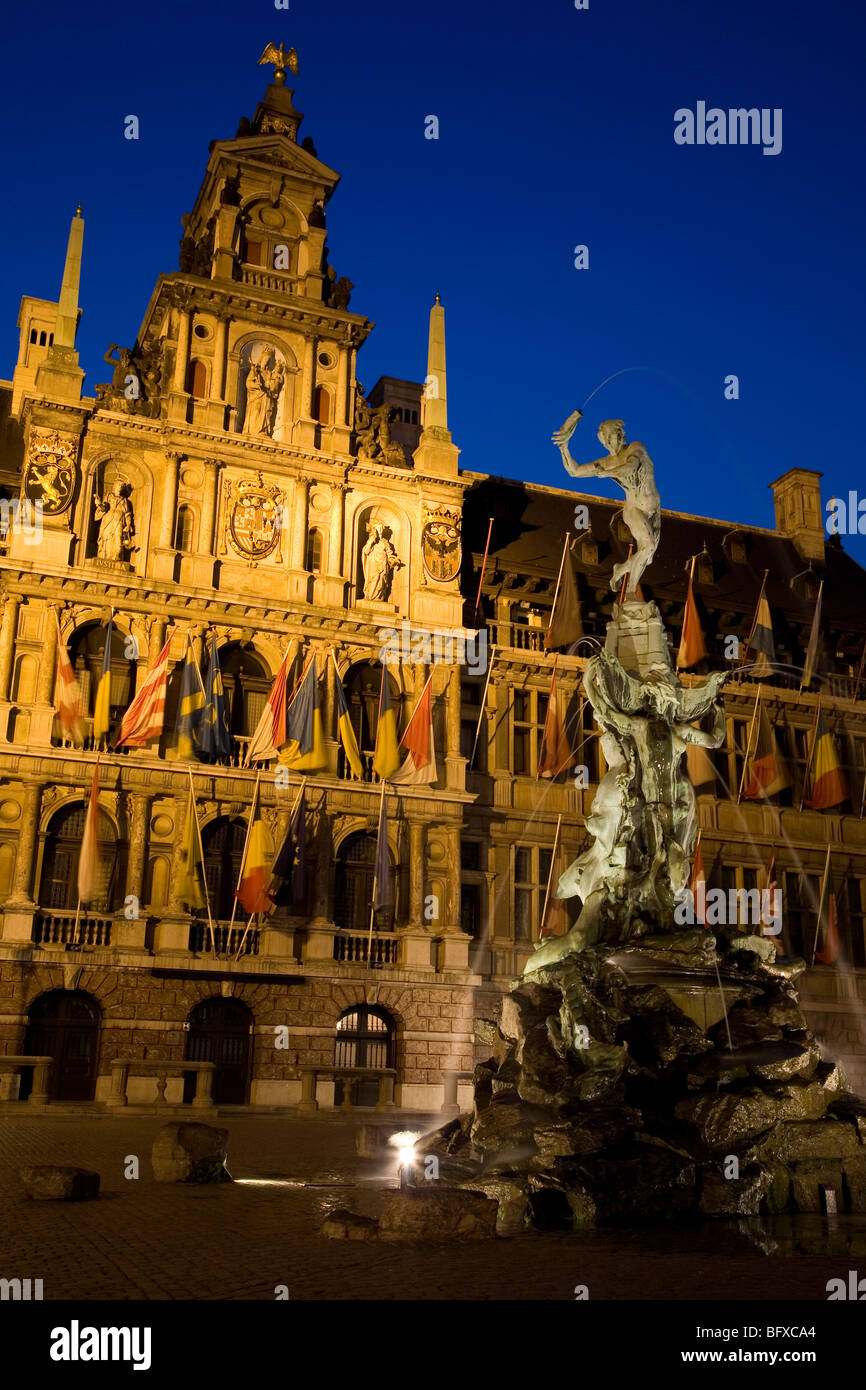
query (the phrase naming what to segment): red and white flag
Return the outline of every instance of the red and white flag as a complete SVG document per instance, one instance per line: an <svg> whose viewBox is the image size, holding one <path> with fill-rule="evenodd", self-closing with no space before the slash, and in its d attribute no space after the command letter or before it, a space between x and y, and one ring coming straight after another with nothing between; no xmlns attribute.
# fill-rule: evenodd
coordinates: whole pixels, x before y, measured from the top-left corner
<svg viewBox="0 0 866 1390"><path fill-rule="evenodd" d="M428 785L436 781L437 773L432 714L431 676L427 682L400 741L401 745L409 750L402 764L389 780L394 785Z"/></svg>
<svg viewBox="0 0 866 1390"><path fill-rule="evenodd" d="M274 758L287 741L287 684L288 654L287 650L276 676L263 711L247 749L245 764L255 761L262 761ZM299 691L304 676L296 687Z"/></svg>
<svg viewBox="0 0 866 1390"><path fill-rule="evenodd" d="M60 629L59 620L55 609L55 620L57 624L57 662L55 696L55 702L58 718L63 734L72 738L73 742L83 744L86 733L86 712L82 693L74 672Z"/></svg>
<svg viewBox="0 0 866 1390"><path fill-rule="evenodd" d="M171 642L170 636L149 672L140 690L133 700L123 719L115 746L141 747L160 737L163 730L165 708L169 653Z"/></svg>
<svg viewBox="0 0 866 1390"><path fill-rule="evenodd" d="M91 790L79 856L77 886L78 897L81 903L86 904L92 901L99 895L101 862L98 839L99 822L98 783L99 759L97 759L93 774Z"/></svg>

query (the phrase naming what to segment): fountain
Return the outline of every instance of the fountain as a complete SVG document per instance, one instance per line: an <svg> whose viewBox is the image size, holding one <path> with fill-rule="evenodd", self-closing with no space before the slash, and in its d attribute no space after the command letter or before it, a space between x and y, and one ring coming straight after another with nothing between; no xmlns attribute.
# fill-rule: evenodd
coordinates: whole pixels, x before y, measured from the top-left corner
<svg viewBox="0 0 866 1390"><path fill-rule="evenodd" d="M475 1070L473 1109L417 1143L416 1153L438 1155L442 1182L496 1199L499 1232L578 1225L613 1219L866 1211L866 1106L850 1094L838 1066L824 1059L800 1008L795 984L805 962L777 960L773 939L732 926L708 929L683 919L697 829L694 792L683 768L689 742L717 748L724 739L723 671L685 688L672 666L663 621L654 603L640 600L639 581L659 542L660 510L651 461L640 443L626 444L622 421L605 421L598 433L609 453L591 464L575 465L567 446L581 413L577 411L553 437L572 476L610 476L626 491L623 516L636 542L626 562L615 568L611 585L619 594L603 650L587 662L583 687L595 713L607 767L586 823L593 842L562 875L557 896L577 895L582 909L568 934L541 941L501 1005L498 1020L478 1020L475 1031L491 1053Z"/></svg>

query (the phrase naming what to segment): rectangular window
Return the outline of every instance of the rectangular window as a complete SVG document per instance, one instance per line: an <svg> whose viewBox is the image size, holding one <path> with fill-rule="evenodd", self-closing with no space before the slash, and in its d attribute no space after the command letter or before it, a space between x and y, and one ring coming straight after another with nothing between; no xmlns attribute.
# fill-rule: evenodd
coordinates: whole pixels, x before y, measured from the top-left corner
<svg viewBox="0 0 866 1390"><path fill-rule="evenodd" d="M541 847L517 846L514 855L514 933L516 941L529 941L537 938L541 919L552 857L552 848Z"/></svg>
<svg viewBox="0 0 866 1390"><path fill-rule="evenodd" d="M512 770L516 775L536 776L541 738L547 711L548 698L546 692L527 691L514 693L512 711Z"/></svg>
<svg viewBox="0 0 866 1390"><path fill-rule="evenodd" d="M481 867L481 845L479 841L463 840L461 844L461 869L468 871L478 871Z"/></svg>
<svg viewBox="0 0 866 1390"><path fill-rule="evenodd" d="M469 883L461 885L461 900L460 904L461 918L461 929L471 937L477 937L480 931L481 921L481 908L480 885Z"/></svg>
<svg viewBox="0 0 866 1390"><path fill-rule="evenodd" d="M260 266L264 264L264 259L263 255L264 247L262 243L254 240L247 240L244 260L247 264L255 266Z"/></svg>

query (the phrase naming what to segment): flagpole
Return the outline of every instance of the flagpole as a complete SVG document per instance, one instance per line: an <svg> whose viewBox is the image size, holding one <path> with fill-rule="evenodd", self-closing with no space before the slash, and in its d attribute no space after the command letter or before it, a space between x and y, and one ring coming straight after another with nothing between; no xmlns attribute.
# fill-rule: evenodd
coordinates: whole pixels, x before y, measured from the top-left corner
<svg viewBox="0 0 866 1390"><path fill-rule="evenodd" d="M247 852L255 813L257 796L262 769L258 768L254 791L241 862L234 898L227 940L227 947L236 916L238 900L237 896L243 877Z"/></svg>
<svg viewBox="0 0 866 1390"><path fill-rule="evenodd" d="M541 774L541 763L544 755L545 737L552 708L555 718L558 712L555 707L555 676L559 653L555 653L552 671L550 691L548 697L548 706L542 736L542 752L538 760L535 781L540 780ZM558 768L551 776L555 777L562 768Z"/></svg>
<svg viewBox="0 0 866 1390"><path fill-rule="evenodd" d="M560 566L551 609L550 619L546 635L546 641L545 645L548 645L550 636L552 630L555 613L556 604L560 587L568 549L569 537L569 533L566 533Z"/></svg>
<svg viewBox="0 0 866 1390"><path fill-rule="evenodd" d="M488 671L484 689L478 721L471 755L468 764L468 770L471 770L476 752L486 705L486 700L494 662L496 650L496 644L492 644L490 651L490 659L488 665Z"/></svg>
<svg viewBox="0 0 866 1390"><path fill-rule="evenodd" d="M822 579L819 586L819 591L814 609L815 619L819 618L824 584L824 580ZM809 643L807 648L806 659L807 667L810 659L810 654L814 657L817 653L817 647L820 636L820 631L816 635L816 652L812 655L812 633L810 633ZM801 679L799 690L802 693L808 668L804 665L803 675ZM809 682L810 684L815 671L809 667Z"/></svg>
<svg viewBox="0 0 866 1390"><path fill-rule="evenodd" d="M78 934L81 905L81 900L78 896L77 902L73 933L73 944L78 947Z"/></svg>
<svg viewBox="0 0 866 1390"><path fill-rule="evenodd" d="M819 692L816 703L815 712L810 738L807 761L804 774L799 811L803 811L806 797L806 793L809 788L812 762L814 755L818 723L820 717L821 703L821 693Z"/></svg>
<svg viewBox="0 0 866 1390"><path fill-rule="evenodd" d="M821 919L829 876L832 844L828 844L823 878L816 925L815 936L813 944L812 958L810 964L810 968L814 967L817 949L818 937L820 931Z"/></svg>
<svg viewBox="0 0 866 1390"><path fill-rule="evenodd" d="M864 668L864 661L866 661L866 641L864 641L863 652L862 650L854 691L853 699L855 703L859 695L859 690Z"/></svg>
<svg viewBox="0 0 866 1390"><path fill-rule="evenodd" d="M541 936L544 926L551 889L553 876L555 865L561 827L562 813L558 815L553 848L551 856L551 861L542 913L539 925L539 936Z"/></svg>
<svg viewBox="0 0 866 1390"><path fill-rule="evenodd" d="M474 611L474 618L477 618L480 604L483 584L492 533L493 517L489 517L489 525L482 565L477 596Z"/></svg>
<svg viewBox="0 0 866 1390"><path fill-rule="evenodd" d="M738 790L737 805L741 802L749 760L751 753L751 747L752 735L755 728L762 688L759 683L752 719L749 730L746 753L744 760L743 769Z"/></svg>
<svg viewBox="0 0 866 1390"><path fill-rule="evenodd" d="M862 820L864 816L864 808L866 808L866 770L864 770L864 778L860 804L859 817Z"/></svg>
<svg viewBox="0 0 866 1390"><path fill-rule="evenodd" d="M372 962L372 942L376 899L378 887L378 852L374 869L373 892L372 892L368 939L368 953L367 964L370 969ZM379 815L377 829L377 845L378 843L378 835L381 831L386 785L386 781L382 778Z"/></svg>
<svg viewBox="0 0 866 1390"><path fill-rule="evenodd" d="M187 768L190 782L191 808L196 828L202 871L202 879L205 896L205 903L211 940L212 954L217 955L215 933L212 918L204 862L203 842L195 804L195 792L191 766L188 762Z"/></svg>

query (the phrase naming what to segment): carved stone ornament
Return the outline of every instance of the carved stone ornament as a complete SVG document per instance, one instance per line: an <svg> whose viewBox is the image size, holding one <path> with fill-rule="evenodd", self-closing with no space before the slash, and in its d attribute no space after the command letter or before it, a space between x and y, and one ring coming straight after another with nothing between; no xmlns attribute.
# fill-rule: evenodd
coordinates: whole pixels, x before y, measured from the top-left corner
<svg viewBox="0 0 866 1390"><path fill-rule="evenodd" d="M76 444L74 440L65 439L55 432L34 429L31 434L23 486L24 497L34 504L41 504L44 515L59 515L67 509L72 499L77 479Z"/></svg>
<svg viewBox="0 0 866 1390"><path fill-rule="evenodd" d="M422 533L422 557L426 574L435 581L446 582L452 581L458 574L461 562L461 517L443 506L427 514Z"/></svg>
<svg viewBox="0 0 866 1390"><path fill-rule="evenodd" d="M226 480L226 540L240 557L256 562L265 558L275 550L281 538L281 510L285 495L275 486L265 486L259 474L255 482L242 481L235 483L231 480Z"/></svg>

